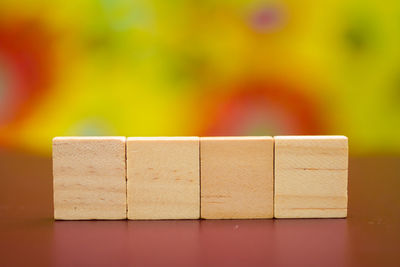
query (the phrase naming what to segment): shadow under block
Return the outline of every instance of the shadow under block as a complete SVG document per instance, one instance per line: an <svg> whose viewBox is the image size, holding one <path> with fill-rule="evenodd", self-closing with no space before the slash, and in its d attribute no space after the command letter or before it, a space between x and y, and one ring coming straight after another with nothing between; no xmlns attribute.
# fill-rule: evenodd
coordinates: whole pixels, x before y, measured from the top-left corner
<svg viewBox="0 0 400 267"><path fill-rule="evenodd" d="M347 216L347 188L348 166L348 139L344 136L279 136L275 138L275 218L341 218Z"/></svg>
<svg viewBox="0 0 400 267"><path fill-rule="evenodd" d="M236 219L269 218L273 218L273 141L272 137L205 137L200 139L201 177L201 218L210 219Z"/></svg>
<svg viewBox="0 0 400 267"><path fill-rule="evenodd" d="M145 219L198 219L200 215L200 189L199 166L199 137L146 137L142 138L130 137L127 140L127 187L128 219L144 220Z"/></svg>
<svg viewBox="0 0 400 267"><path fill-rule="evenodd" d="M54 187L54 215L55 219L71 220L90 219L126 219L126 196L125 137L57 137L53 139L53 165Z"/></svg>

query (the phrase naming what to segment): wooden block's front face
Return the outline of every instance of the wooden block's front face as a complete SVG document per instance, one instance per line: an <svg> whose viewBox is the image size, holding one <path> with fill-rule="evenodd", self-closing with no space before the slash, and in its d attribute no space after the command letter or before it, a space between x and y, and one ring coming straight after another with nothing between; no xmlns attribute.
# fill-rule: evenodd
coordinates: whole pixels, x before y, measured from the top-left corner
<svg viewBox="0 0 400 267"><path fill-rule="evenodd" d="M347 217L347 183L348 161L348 142L346 137L342 136L280 136L275 138L275 218L313 218L336 217Z"/></svg>
<svg viewBox="0 0 400 267"><path fill-rule="evenodd" d="M136 138L128 138L127 145L127 188L128 210L128 219L199 219L200 210L199 148L199 137Z"/></svg>
<svg viewBox="0 0 400 267"><path fill-rule="evenodd" d="M273 218L273 139L270 137L206 137L201 139L200 143L201 173L201 217L207 219L232 219L236 218L240 219L251 218Z"/></svg>
<svg viewBox="0 0 400 267"><path fill-rule="evenodd" d="M53 139L53 165L54 187L54 215L55 219L73 220L86 219L126 219L126 196L125 137L58 137Z"/></svg>

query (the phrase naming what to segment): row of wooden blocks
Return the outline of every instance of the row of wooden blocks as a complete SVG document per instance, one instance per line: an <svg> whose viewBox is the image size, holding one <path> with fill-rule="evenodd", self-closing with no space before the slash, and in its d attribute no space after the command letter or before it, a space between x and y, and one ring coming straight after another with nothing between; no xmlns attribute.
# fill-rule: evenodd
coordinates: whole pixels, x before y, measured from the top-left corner
<svg viewBox="0 0 400 267"><path fill-rule="evenodd" d="M54 211L55 219L72 220L97 219L127 219L140 220L163 219L243 219L266 218L339 218L347 216L348 139L343 136L284 136L264 137L70 137L57 137L53 139Z"/></svg>

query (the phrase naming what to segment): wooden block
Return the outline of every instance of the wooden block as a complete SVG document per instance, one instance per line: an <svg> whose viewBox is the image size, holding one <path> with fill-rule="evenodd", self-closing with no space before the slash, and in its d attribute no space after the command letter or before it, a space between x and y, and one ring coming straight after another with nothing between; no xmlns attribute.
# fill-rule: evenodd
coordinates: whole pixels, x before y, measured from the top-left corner
<svg viewBox="0 0 400 267"><path fill-rule="evenodd" d="M128 219L198 219L200 211L199 147L199 137L145 137L141 138L129 137L127 141L127 185Z"/></svg>
<svg viewBox="0 0 400 267"><path fill-rule="evenodd" d="M125 137L57 137L53 139L53 165L54 187L54 215L55 219L71 220L90 219L126 219L126 198Z"/></svg>
<svg viewBox="0 0 400 267"><path fill-rule="evenodd" d="M205 137L200 139L201 163L201 217L207 219L224 219L269 218L273 218L273 141L272 137Z"/></svg>
<svg viewBox="0 0 400 267"><path fill-rule="evenodd" d="M344 136L276 136L275 142L275 218L313 218L336 217L347 217L347 184L348 162L348 139Z"/></svg>

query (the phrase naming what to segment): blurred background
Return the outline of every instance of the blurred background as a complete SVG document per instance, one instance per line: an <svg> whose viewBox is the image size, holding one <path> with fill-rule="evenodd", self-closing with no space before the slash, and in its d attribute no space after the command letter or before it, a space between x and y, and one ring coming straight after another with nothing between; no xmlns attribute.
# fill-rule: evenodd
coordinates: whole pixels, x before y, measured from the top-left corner
<svg viewBox="0 0 400 267"><path fill-rule="evenodd" d="M353 155L382 154L400 154L400 1L354 0L253 1L249 0L170 0L78 0L60 1L30 0L0 0L0 147L16 150L22 149L36 154L51 155L51 137L71 135L180 136L322 134L344 134L350 137L350 150Z"/></svg>

